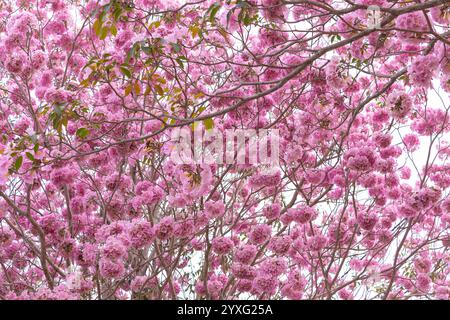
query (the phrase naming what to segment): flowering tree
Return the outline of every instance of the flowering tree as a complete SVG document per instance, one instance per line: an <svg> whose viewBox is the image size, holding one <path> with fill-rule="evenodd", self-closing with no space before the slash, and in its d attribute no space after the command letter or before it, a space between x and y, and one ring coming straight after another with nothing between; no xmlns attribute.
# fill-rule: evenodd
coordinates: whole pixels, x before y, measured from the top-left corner
<svg viewBox="0 0 450 320"><path fill-rule="evenodd" d="M72 1L54 0L2 0L0 6L0 299L193 299L448 299L450 295L449 261L450 231L450 122L448 94L450 90L450 8L447 0L198 0ZM275 165L255 163L179 163L171 155L178 142L172 134L181 128L192 132L272 129L278 132L279 159Z"/></svg>

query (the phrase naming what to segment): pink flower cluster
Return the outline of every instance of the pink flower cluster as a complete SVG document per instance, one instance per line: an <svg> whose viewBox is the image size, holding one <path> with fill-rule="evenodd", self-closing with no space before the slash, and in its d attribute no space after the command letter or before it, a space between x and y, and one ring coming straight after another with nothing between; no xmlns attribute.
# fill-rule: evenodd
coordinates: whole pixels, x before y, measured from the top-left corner
<svg viewBox="0 0 450 320"><path fill-rule="evenodd" d="M449 299L450 195L450 48L449 5L443 1L389 1L385 0L319 1L250 0L232 1L136 0L127 8L122 1L0 0L0 299L90 299L94 300L241 299ZM245 150L245 163L200 162L186 163L175 157L183 139L179 131L194 133L186 150L217 153L228 144L227 133L237 133L235 148L244 136L245 146L238 150L222 150L227 155ZM276 144L256 151L248 134L268 130ZM368 6L380 6L381 28L370 28ZM263 163L263 150L273 155L277 149L279 156L273 164ZM200 132L209 135L205 140L197 139Z"/></svg>

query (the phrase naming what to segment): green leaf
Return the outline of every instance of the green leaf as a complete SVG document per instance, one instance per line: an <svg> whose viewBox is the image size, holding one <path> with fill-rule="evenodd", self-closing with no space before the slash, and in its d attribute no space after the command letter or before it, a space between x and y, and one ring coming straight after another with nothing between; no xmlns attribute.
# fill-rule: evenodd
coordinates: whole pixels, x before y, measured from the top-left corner
<svg viewBox="0 0 450 320"><path fill-rule="evenodd" d="M122 74L124 74L126 77L131 78L132 76L132 74L130 70L125 67L121 66L119 68Z"/></svg>
<svg viewBox="0 0 450 320"><path fill-rule="evenodd" d="M175 53L179 53L181 50L181 46L177 43L171 43L171 45Z"/></svg>
<svg viewBox="0 0 450 320"><path fill-rule="evenodd" d="M139 42L136 42L132 47L128 53L127 54L127 58L126 56L125 62L127 63L132 59L130 58L134 58L139 51L140 50L140 46Z"/></svg>
<svg viewBox="0 0 450 320"><path fill-rule="evenodd" d="M183 67L184 69L184 65L183 61L187 61L187 58L184 56L179 56L176 60L182 69Z"/></svg>
<svg viewBox="0 0 450 320"><path fill-rule="evenodd" d="M14 167L16 171L18 171L22 165L23 161L23 157L21 156L20 156L15 160L14 165Z"/></svg>
<svg viewBox="0 0 450 320"><path fill-rule="evenodd" d="M159 95L164 95L164 91L162 87L160 85L156 84L154 84L154 87Z"/></svg>
<svg viewBox="0 0 450 320"><path fill-rule="evenodd" d="M102 23L101 19L97 19L94 23L93 25L93 29L96 35L99 36L100 34L101 29L102 25Z"/></svg>
<svg viewBox="0 0 450 320"><path fill-rule="evenodd" d="M88 136L90 132L89 131L88 129L84 128L80 128L76 131L76 135L80 138L83 139Z"/></svg>
<svg viewBox="0 0 450 320"><path fill-rule="evenodd" d="M151 47L149 46L144 46L141 48L142 50L145 54L150 55L151 53Z"/></svg>
<svg viewBox="0 0 450 320"><path fill-rule="evenodd" d="M205 106L201 106L197 111L195 114L195 116L199 116L205 109L206 111L206 107Z"/></svg>
<svg viewBox="0 0 450 320"><path fill-rule="evenodd" d="M212 118L208 118L204 120L203 121L204 125L206 129L206 130L210 130L211 129L214 127L214 122Z"/></svg>
<svg viewBox="0 0 450 320"><path fill-rule="evenodd" d="M141 90L139 83L136 81L134 84L133 89L135 94L138 95L140 94Z"/></svg>
<svg viewBox="0 0 450 320"><path fill-rule="evenodd" d="M86 79L85 79L80 82L80 86L85 87L87 87L89 85L90 81L90 79L88 78Z"/></svg>
<svg viewBox="0 0 450 320"><path fill-rule="evenodd" d="M130 84L126 86L125 90L124 94L125 92L125 96L127 96L131 93L133 88L132 84Z"/></svg>
<svg viewBox="0 0 450 320"><path fill-rule="evenodd" d="M34 156L29 152L26 152L26 154L27 158L34 162L35 160Z"/></svg>
<svg viewBox="0 0 450 320"><path fill-rule="evenodd" d="M118 31L117 30L116 26L114 25L112 25L110 29L111 34L115 36L116 36Z"/></svg>
<svg viewBox="0 0 450 320"><path fill-rule="evenodd" d="M101 28L101 30L99 36L100 40L104 40L106 37L108 33L109 29L108 27L105 27Z"/></svg>
<svg viewBox="0 0 450 320"><path fill-rule="evenodd" d="M118 7L118 9L117 7L113 13L114 20L117 21L119 18L122 12L122 11L121 7Z"/></svg>
<svg viewBox="0 0 450 320"><path fill-rule="evenodd" d="M210 8L210 14L209 18L210 22L214 22L214 20L215 16L220 8L220 4L217 3L213 4Z"/></svg>

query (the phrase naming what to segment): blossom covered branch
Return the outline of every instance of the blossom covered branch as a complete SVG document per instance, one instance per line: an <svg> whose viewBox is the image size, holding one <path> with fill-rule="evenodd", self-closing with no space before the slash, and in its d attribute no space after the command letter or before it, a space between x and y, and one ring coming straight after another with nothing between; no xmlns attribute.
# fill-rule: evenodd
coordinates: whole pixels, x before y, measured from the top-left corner
<svg viewBox="0 0 450 320"><path fill-rule="evenodd" d="M412 1L382 0L192 0L88 0L2 0L0 10L0 299L445 299L450 299L449 257L450 235L450 98L450 6L447 0ZM202 134L201 149L216 152L216 162L179 162L173 153L180 147L180 131ZM220 147L229 131L235 133L231 145L250 141L250 134L270 131L278 146L268 145L268 155L277 157L275 164L262 163L248 145L239 151ZM187 152L199 142L189 134Z"/></svg>

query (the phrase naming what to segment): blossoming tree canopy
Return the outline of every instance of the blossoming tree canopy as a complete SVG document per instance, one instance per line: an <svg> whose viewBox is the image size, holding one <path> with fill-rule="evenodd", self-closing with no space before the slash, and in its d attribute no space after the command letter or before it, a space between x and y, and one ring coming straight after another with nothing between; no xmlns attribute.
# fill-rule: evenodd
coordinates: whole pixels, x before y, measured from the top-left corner
<svg viewBox="0 0 450 320"><path fill-rule="evenodd" d="M0 299L408 299L449 299L450 194L450 54L450 8L447 0L406 1L386 0L228 0L146 0L124 1L2 0L0 6ZM170 156L176 143L171 132L180 128L191 130L252 130L273 129L279 132L279 158L276 167L254 163L177 163ZM375 26L368 20L377 17Z"/></svg>

